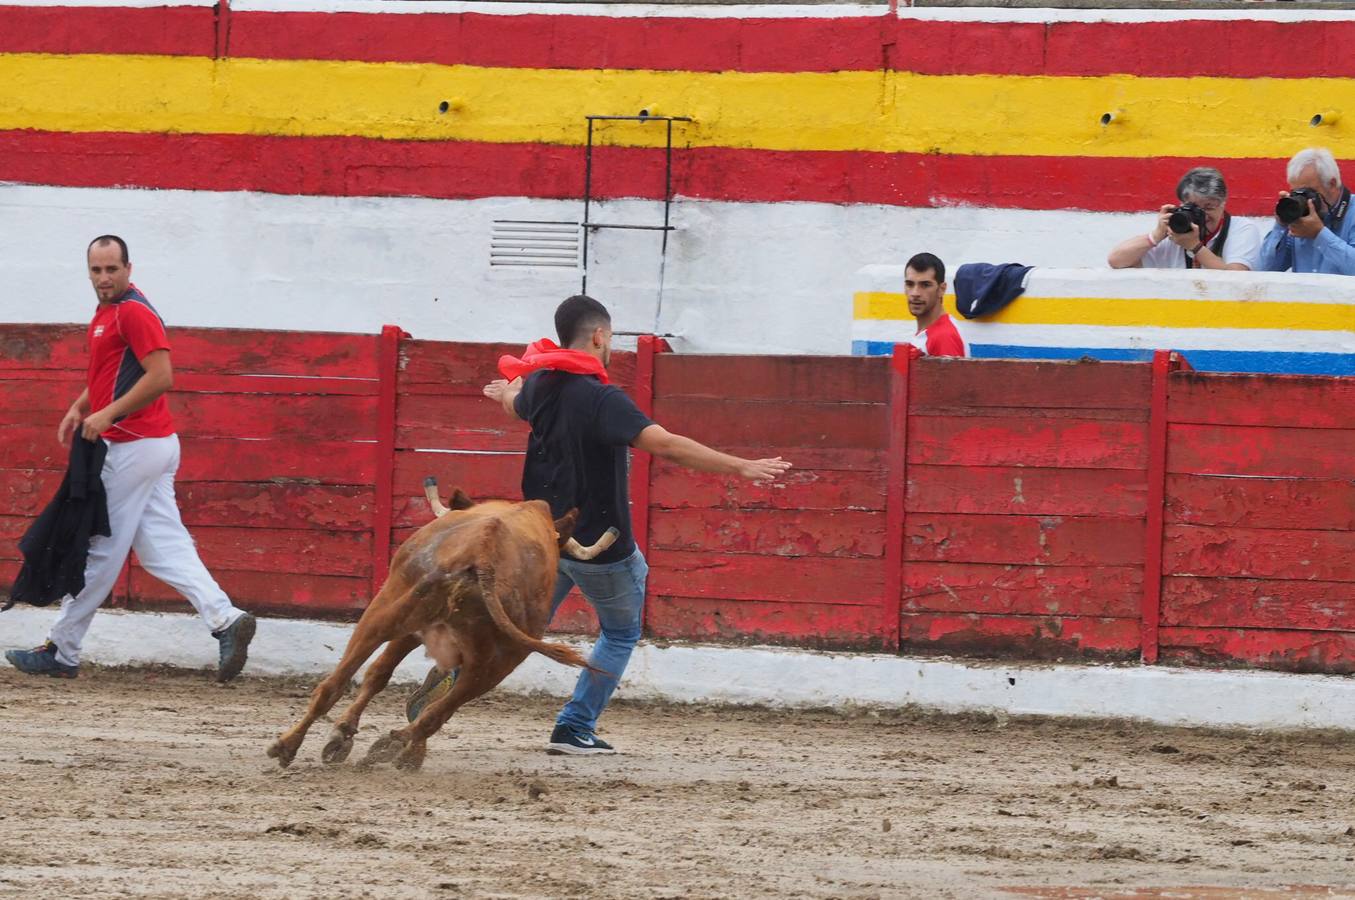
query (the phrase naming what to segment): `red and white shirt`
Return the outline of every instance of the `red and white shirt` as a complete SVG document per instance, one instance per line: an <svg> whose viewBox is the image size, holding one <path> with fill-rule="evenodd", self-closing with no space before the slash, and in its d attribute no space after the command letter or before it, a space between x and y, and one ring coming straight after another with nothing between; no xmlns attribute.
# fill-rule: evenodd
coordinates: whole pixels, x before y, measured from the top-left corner
<svg viewBox="0 0 1355 900"><path fill-rule="evenodd" d="M949 314L943 313L937 321L911 338L907 342L927 356L969 357L969 349L967 343Z"/></svg>
<svg viewBox="0 0 1355 900"><path fill-rule="evenodd" d="M89 365L87 376L91 413L97 412L128 392L145 373L139 361L153 351L170 349L163 322L148 300L132 285L120 299L99 306L88 329ZM166 397L163 393L148 405L117 420L103 436L107 441L122 442L151 437L164 437L174 434L173 421L169 411Z"/></svg>

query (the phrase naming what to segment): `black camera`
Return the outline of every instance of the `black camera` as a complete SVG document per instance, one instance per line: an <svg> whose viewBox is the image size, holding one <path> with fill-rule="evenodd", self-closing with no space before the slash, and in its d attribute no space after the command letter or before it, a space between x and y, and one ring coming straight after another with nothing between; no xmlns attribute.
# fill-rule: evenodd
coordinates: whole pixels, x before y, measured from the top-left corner
<svg viewBox="0 0 1355 900"><path fill-rule="evenodd" d="M1193 203L1184 203L1171 210L1167 223L1170 230L1177 234L1187 234L1191 232L1192 226L1196 226L1201 239L1207 233L1206 218L1205 210Z"/></svg>
<svg viewBox="0 0 1355 900"><path fill-rule="evenodd" d="M1299 188L1290 192L1289 196L1279 199L1275 208L1275 213L1282 223L1289 225L1309 214L1310 205L1315 207L1321 197L1315 190L1307 188Z"/></svg>

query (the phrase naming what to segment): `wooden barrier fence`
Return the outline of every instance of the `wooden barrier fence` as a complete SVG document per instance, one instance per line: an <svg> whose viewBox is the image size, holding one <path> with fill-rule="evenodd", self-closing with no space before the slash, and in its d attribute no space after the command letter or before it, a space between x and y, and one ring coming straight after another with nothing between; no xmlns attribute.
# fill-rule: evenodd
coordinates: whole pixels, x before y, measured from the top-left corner
<svg viewBox="0 0 1355 900"><path fill-rule="evenodd" d="M1162 351L1151 364L843 357L696 356L667 353L661 340L642 337L637 352L614 354L611 377L667 427L742 456L783 455L796 465L787 478L768 487L692 472L635 452L631 476L635 533L651 565L645 627L651 637L1034 659L1129 659L1349 673L1355 663L1355 378L1195 374L1181 357ZM380 335L176 329L174 412L183 441L179 503L209 567L239 604L270 614L354 618L382 580L395 547L431 516L421 492L426 474L479 498L517 497L526 430L479 394L501 355L519 346L416 341L389 325ZM84 379L83 327L0 325L0 585L18 572L17 538L53 492L66 462L54 427ZM132 562L111 602L138 608L182 608L182 601ZM576 596L560 612L558 630L591 631L592 613Z"/></svg>

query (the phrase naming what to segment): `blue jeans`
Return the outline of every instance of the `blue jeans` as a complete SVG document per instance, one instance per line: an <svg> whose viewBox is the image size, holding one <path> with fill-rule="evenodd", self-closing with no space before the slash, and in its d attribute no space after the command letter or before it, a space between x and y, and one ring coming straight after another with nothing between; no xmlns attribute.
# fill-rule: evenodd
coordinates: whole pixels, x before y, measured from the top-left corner
<svg viewBox="0 0 1355 900"><path fill-rule="evenodd" d="M580 673L572 698L557 717L557 722L584 734L592 734L601 715L625 670L634 647L642 633L642 614L649 568L639 548L627 559L613 563L594 564L561 557L551 608L551 619L571 589L576 586L596 612L600 625L600 634L590 657L590 664L609 674L602 675L586 670Z"/></svg>

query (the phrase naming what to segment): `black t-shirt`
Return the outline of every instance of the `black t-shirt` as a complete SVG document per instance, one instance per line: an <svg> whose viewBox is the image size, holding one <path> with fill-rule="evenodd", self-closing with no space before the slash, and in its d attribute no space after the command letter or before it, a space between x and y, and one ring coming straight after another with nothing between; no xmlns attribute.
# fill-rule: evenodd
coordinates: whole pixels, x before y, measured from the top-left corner
<svg viewBox="0 0 1355 900"><path fill-rule="evenodd" d="M629 447L642 430L653 423L620 388L602 384L596 377L543 369L528 376L514 402L515 413L531 425L522 482L523 498L548 501L556 518L575 507L580 513L573 535L583 546L591 545L611 526L621 533L614 545L591 562L602 564L623 560L634 552L628 493Z"/></svg>

